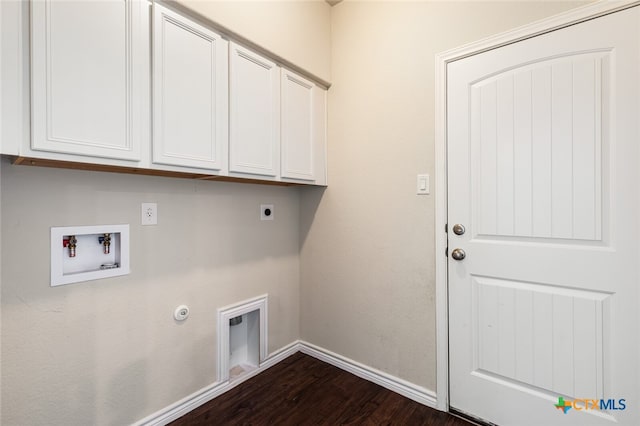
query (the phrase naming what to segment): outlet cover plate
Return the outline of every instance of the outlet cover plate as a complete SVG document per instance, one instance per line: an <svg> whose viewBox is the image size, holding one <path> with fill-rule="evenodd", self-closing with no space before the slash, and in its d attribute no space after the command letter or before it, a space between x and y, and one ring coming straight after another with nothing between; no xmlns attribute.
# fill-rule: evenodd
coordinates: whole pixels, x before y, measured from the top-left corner
<svg viewBox="0 0 640 426"><path fill-rule="evenodd" d="M157 225L158 217L158 211L156 203L141 203L141 225Z"/></svg>
<svg viewBox="0 0 640 426"><path fill-rule="evenodd" d="M274 206L273 204L261 204L260 207L260 219L263 221L269 221L274 220L275 213Z"/></svg>

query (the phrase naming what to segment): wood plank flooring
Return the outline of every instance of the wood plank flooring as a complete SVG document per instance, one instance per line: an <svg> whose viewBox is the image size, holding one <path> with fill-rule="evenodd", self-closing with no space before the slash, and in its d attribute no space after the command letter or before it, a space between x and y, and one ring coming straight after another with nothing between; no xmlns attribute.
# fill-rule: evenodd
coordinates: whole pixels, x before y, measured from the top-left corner
<svg viewBox="0 0 640 426"><path fill-rule="evenodd" d="M283 361L170 424L172 426L225 425L424 425L469 426L468 422L452 415L429 408L338 368L301 353L296 353Z"/></svg>

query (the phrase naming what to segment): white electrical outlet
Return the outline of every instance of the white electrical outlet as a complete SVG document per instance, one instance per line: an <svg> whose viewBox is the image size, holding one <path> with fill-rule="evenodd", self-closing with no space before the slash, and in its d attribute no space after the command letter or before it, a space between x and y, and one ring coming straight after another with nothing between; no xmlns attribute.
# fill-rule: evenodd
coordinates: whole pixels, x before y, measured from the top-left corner
<svg viewBox="0 0 640 426"><path fill-rule="evenodd" d="M272 204L264 204L260 205L260 219L264 221L269 220L274 220L275 211L274 209L274 205Z"/></svg>
<svg viewBox="0 0 640 426"><path fill-rule="evenodd" d="M158 215L157 203L141 203L141 225L157 225Z"/></svg>

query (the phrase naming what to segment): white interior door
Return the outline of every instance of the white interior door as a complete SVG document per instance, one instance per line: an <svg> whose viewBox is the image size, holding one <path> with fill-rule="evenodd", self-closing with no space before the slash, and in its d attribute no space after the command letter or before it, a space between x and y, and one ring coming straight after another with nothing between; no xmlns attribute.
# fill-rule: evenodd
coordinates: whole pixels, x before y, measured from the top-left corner
<svg viewBox="0 0 640 426"><path fill-rule="evenodd" d="M500 425L640 424L638 331L639 273L639 147L640 8L636 7L450 63L447 72L448 201L450 377L450 407ZM453 260L453 249L464 250L466 258ZM453 230L455 223L465 226L465 232L458 236ZM557 408L560 396L569 409Z"/></svg>

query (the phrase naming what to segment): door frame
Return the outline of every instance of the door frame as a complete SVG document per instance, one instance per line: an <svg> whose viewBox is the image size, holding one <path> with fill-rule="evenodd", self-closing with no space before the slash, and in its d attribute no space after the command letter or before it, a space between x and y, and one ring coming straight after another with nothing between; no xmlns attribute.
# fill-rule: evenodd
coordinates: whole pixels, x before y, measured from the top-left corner
<svg viewBox="0 0 640 426"><path fill-rule="evenodd" d="M436 262L436 405L439 410L449 411L449 364L448 283L447 272L448 258L444 255L447 248L447 235L444 231L447 221L447 117L446 113L447 97L447 65L452 62L510 44L547 33L595 18L635 6L640 5L640 0L619 0L615 1L601 0L596 2L502 33L440 53L435 58L436 89L435 122L435 218L436 240L435 244Z"/></svg>

